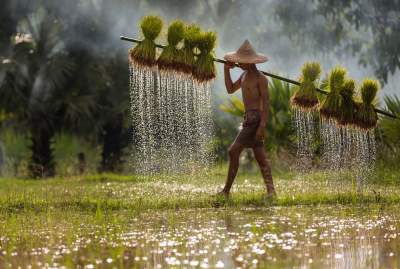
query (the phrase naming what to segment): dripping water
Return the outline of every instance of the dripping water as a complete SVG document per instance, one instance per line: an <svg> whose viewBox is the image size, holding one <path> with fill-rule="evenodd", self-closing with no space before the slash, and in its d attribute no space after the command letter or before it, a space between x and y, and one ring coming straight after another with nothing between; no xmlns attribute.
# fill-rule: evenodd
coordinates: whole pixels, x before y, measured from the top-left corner
<svg viewBox="0 0 400 269"><path fill-rule="evenodd" d="M330 172L338 172L333 175L341 177L346 174L350 176L355 180L358 191L361 191L367 182L373 173L376 153L375 137L374 130L366 130L351 126L339 126L334 120L330 119L321 121L321 136L323 152L322 153L322 165Z"/></svg>
<svg viewBox="0 0 400 269"><path fill-rule="evenodd" d="M354 171L358 191L362 191L363 187L367 182L367 181L372 175L374 170L374 166L376 157L375 130L365 130L357 129L355 132L355 137L354 141L355 147L355 154L353 167L357 168Z"/></svg>
<svg viewBox="0 0 400 269"><path fill-rule="evenodd" d="M308 171L311 167L314 154L314 146L316 126L315 125L315 112L311 110L306 110L299 108L293 108L293 120L295 127L296 131L297 147L296 157L297 162L296 167L301 171Z"/></svg>
<svg viewBox="0 0 400 269"><path fill-rule="evenodd" d="M321 133L322 149L322 167L329 170L338 171L340 168L341 157L342 151L341 134L341 130L333 119L322 119L321 124L321 129L320 127Z"/></svg>
<svg viewBox="0 0 400 269"><path fill-rule="evenodd" d="M210 146L213 134L213 126L211 118L211 83L195 83L191 76L182 74L172 71L160 71L150 68L131 64L130 69L131 109L133 125L135 129L134 139L135 151L133 162L136 170L141 173L152 174L159 172L185 172L208 167L213 158Z"/></svg>

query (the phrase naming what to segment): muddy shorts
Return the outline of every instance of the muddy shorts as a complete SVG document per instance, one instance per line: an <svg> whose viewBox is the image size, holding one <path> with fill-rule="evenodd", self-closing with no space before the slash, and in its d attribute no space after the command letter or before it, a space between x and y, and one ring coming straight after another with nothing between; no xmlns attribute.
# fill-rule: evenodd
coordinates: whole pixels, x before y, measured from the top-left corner
<svg viewBox="0 0 400 269"><path fill-rule="evenodd" d="M245 112L244 120L242 124L241 129L236 138L234 143L238 143L242 145L247 148L261 147L265 144L264 143L263 139L260 140L256 138L256 134L261 118L261 114L259 110L249 110Z"/></svg>

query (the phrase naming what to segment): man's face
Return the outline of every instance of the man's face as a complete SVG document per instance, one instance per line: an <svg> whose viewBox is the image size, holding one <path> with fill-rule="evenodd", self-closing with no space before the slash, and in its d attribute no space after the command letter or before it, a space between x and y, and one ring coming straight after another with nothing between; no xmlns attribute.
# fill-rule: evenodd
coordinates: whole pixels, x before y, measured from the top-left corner
<svg viewBox="0 0 400 269"><path fill-rule="evenodd" d="M240 63L239 62L239 66L241 69L246 71L249 70L251 65L250 64Z"/></svg>

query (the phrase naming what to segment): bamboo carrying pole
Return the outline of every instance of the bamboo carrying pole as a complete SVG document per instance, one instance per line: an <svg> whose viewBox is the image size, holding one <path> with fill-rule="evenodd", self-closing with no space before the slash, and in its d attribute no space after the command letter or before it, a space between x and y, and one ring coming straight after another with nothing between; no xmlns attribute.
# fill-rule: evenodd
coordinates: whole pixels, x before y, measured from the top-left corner
<svg viewBox="0 0 400 269"><path fill-rule="evenodd" d="M299 85L301 84L297 81L287 78L278 75L263 71L259 71L261 72L265 75L274 78L290 83L295 85ZM396 119L400 119L400 118L395 115L394 115L389 112L379 109L375 108L375 111L379 114L380 114ZM142 40L127 37L123 36L120 36L120 40L127 41L136 43L140 43L141 41ZM215 63L216 62L225 64L227 61L221 59L215 58L214 59ZM328 92L317 88L317 91L323 94L328 94ZM165 48L166 46L158 44L156 44L156 47L161 48ZM237 64L235 64L236 67L240 66Z"/></svg>

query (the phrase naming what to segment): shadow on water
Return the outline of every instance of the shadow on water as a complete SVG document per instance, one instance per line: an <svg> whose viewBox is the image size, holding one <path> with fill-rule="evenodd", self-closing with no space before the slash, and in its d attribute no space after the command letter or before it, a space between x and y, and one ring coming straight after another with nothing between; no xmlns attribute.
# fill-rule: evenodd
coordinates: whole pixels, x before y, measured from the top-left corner
<svg viewBox="0 0 400 269"><path fill-rule="evenodd" d="M149 211L133 217L130 212L104 212L100 211L95 214L84 214L77 212L65 212L36 214L32 213L8 215L5 219L0 220L0 268L15 268L28 266L44 268L70 267L97 268L266 268L397 268L400 263L398 250L400 249L399 231L400 227L400 214L395 207L377 207L319 206L321 207L274 207L266 209L214 209L166 211L162 212Z"/></svg>

